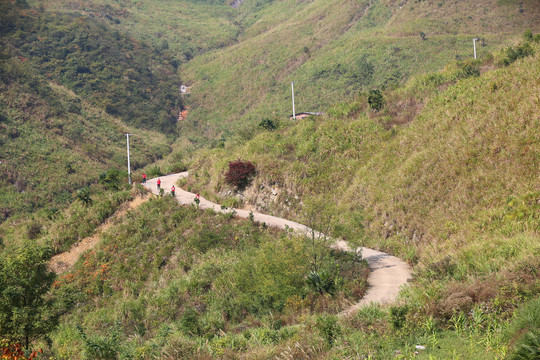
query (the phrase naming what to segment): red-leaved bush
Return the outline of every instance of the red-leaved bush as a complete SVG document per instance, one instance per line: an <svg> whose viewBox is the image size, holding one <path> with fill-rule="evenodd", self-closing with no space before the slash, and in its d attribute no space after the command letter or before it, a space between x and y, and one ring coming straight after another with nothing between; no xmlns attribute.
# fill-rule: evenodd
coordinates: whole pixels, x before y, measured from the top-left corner
<svg viewBox="0 0 540 360"><path fill-rule="evenodd" d="M225 179L227 183L238 188L242 188L246 187L249 183L251 176L255 175L256 171L255 166L249 161L245 161L237 160L229 162L229 168L225 175Z"/></svg>

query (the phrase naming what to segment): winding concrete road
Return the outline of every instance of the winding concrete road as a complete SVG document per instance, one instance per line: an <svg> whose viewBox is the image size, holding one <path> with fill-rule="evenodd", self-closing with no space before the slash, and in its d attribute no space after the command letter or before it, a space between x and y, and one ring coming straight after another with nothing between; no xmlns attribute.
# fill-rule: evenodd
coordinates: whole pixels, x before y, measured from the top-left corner
<svg viewBox="0 0 540 360"><path fill-rule="evenodd" d="M411 269L405 262L398 258L376 250L361 247L354 250L360 252L369 265L370 271L368 278L369 288L364 297L357 303L343 311L340 315L348 315L353 313L364 305L372 303L385 304L395 300L402 285L406 284L411 278ZM274 216L253 212L254 220L258 222L283 229L290 228L300 233L310 234L311 229L302 224ZM250 211L239 209L223 209L219 205L201 197L199 207L203 209L212 209L217 212L225 213L234 210L239 217L249 218ZM175 185L179 179L188 176L188 172L183 172L160 177L162 187L166 193L170 193L171 186ZM175 198L182 204L194 204L195 194L176 187ZM159 194L157 187L157 177L148 181L143 185L155 194ZM353 251L345 241L336 241L334 247L348 251Z"/></svg>

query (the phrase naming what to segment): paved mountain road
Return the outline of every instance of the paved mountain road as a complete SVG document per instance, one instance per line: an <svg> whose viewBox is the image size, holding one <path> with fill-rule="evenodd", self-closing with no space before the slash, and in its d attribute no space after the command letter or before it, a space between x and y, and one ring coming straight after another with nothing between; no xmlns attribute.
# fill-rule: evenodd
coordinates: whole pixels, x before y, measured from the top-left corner
<svg viewBox="0 0 540 360"><path fill-rule="evenodd" d="M356 249L356 251L361 251L363 257L369 264L370 272L368 279L369 288L364 297L357 303L342 312L341 315L347 315L352 313L364 305L371 303L376 303L383 304L393 301L397 296L401 286L407 283L411 278L411 269L405 262L398 258L379 251L363 247ZM309 233L311 229L302 224L274 216L253 212L254 220L255 221L283 229L290 228L301 233ZM179 179L183 177L187 177L188 172L184 172L160 177L161 181L161 186L165 191L165 193L169 193L172 186L176 184ZM177 187L175 193L176 199L182 204L190 204L194 203L195 194L186 191ZM201 197L199 207L202 209L212 209L217 212L230 212L232 209L222 209L220 205L212 202ZM158 194L157 185L157 178L146 181L145 187L155 194ZM348 251L352 251L345 241L337 241L334 246L337 248ZM249 218L250 211L239 209L234 209L237 215L244 218Z"/></svg>

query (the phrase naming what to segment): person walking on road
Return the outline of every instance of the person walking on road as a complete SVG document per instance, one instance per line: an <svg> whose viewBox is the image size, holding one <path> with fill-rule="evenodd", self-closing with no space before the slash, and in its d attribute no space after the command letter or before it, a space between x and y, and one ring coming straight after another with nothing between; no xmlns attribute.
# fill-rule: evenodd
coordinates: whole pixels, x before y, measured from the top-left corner
<svg viewBox="0 0 540 360"><path fill-rule="evenodd" d="M171 188L171 193L174 198L175 195L175 188L174 184Z"/></svg>
<svg viewBox="0 0 540 360"><path fill-rule="evenodd" d="M143 176L143 184L147 183L146 182L146 175L144 172L142 176Z"/></svg>
<svg viewBox="0 0 540 360"><path fill-rule="evenodd" d="M157 187L158 191L160 190L161 186L161 181L158 177L157 183Z"/></svg>

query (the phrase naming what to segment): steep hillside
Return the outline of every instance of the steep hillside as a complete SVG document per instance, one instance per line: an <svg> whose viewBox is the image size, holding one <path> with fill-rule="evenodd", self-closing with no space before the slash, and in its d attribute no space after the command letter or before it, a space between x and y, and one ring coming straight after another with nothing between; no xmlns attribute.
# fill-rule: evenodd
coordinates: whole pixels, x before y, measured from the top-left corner
<svg viewBox="0 0 540 360"><path fill-rule="evenodd" d="M355 96L359 91L391 85L415 75L442 68L451 60L473 58L472 38L479 37L477 50L480 57L511 44L529 27L535 32L540 30L540 7L537 1L510 2L490 1L374 1L320 0L311 2L283 1L270 2L259 12L256 20L244 31L237 44L196 57L182 67L183 78L192 85L190 121L183 126L192 135L193 139L218 136L222 130L228 138L228 130L255 126L263 117L286 119L292 113L290 81L295 81L296 111L323 111L329 105Z"/></svg>
<svg viewBox="0 0 540 360"><path fill-rule="evenodd" d="M84 97L94 105L134 126L175 134L177 117L182 106L179 93L180 80L176 74L177 62L144 43L133 39L96 21L92 17L45 11L43 7L33 8L19 4L14 5L9 2L3 2L2 13L4 47L10 49L11 54L31 64L37 72L49 79L65 86Z"/></svg>
<svg viewBox="0 0 540 360"><path fill-rule="evenodd" d="M336 105L328 110L329 116L308 118L282 130L266 130L244 145L203 152L187 185L209 197L228 197L247 206L297 217L306 202L316 199L322 208L338 215L332 233L395 253L415 265L416 276L413 286L404 295L405 305L403 318L413 335L415 327L425 328L425 321L435 321L441 330L455 328L455 316L468 317L467 312L485 306L484 315L505 322L524 300L537 297L540 285L535 275L540 253L540 166L539 162L540 146L540 49L537 45L524 44L498 55L490 63L509 63L513 53L535 53L511 64L479 75L479 68L488 64L469 63L476 71L465 65L449 66L445 71L416 78L404 87L383 93L385 104L379 112L372 109L367 94L353 103ZM249 161L256 165L257 173L248 189L238 192L227 184L224 176L229 162L238 159ZM439 352L448 357L452 348L465 358L469 358L465 350L461 352L447 339L448 352ZM423 108L416 106L409 117L403 115L423 100ZM490 330L485 328L481 334L488 336ZM492 353L488 358L503 358ZM405 117L405 125L399 125Z"/></svg>
<svg viewBox="0 0 540 360"><path fill-rule="evenodd" d="M96 182L99 174L112 167L125 169L127 162L125 133L132 133L131 144L131 154L132 168L136 169L161 157L169 150L165 136L156 132L142 131L129 127L101 110L95 108L65 88L46 81L33 73L31 68L16 58L8 55L9 59L4 59L1 66L0 101L0 185L1 189L0 204L3 219L22 211L28 213L43 207L60 208L72 200L74 191L86 185Z"/></svg>
<svg viewBox="0 0 540 360"><path fill-rule="evenodd" d="M56 209L65 207L73 198L73 192L83 187L97 182L98 175L112 167L126 169L126 140L124 134L131 133L131 163L134 170L156 161L171 150L169 146L176 132L176 115L181 104L177 92L177 79L172 65L149 47L118 33L112 33L98 23L86 19L46 12L42 9L29 8L25 3L8 1L0 4L2 22L0 43L2 47L0 65L0 141L0 221L19 213L29 213L42 208ZM136 128L156 129L142 131Z"/></svg>
<svg viewBox="0 0 540 360"><path fill-rule="evenodd" d="M84 1L62 0L28 1L37 6L41 4L48 10L88 17L99 21L107 26L112 27L124 33L128 33L133 37L144 41L163 51L167 52L182 62L188 61L194 57L211 49L220 48L234 44L243 27L235 20L239 11L220 1L194 1L162 0L158 2L150 0L145 0L134 2L126 0L116 1L96 0Z"/></svg>
<svg viewBox="0 0 540 360"><path fill-rule="evenodd" d="M184 83L193 86L187 100L190 108L187 120L182 123L181 133L190 140L182 146L207 144L209 140L227 139L238 133L243 138L249 138L255 125L263 118L285 119L292 113L290 81L296 81L296 111L321 111L331 104L351 98L368 89L392 86L417 74L440 69L450 61L473 58L472 39L478 36L477 52L480 57L514 43L526 29L540 30L540 7L537 0L429 1L363 0L356 2L341 0L292 1L288 0L270 1L251 0L241 1L117 1L112 3L101 0L84 1L60 0L47 0L41 3L47 9L98 21L107 26L148 42L178 60Z"/></svg>
<svg viewBox="0 0 540 360"><path fill-rule="evenodd" d="M53 295L58 301L59 310L65 312L58 330L53 335L49 353L57 358L83 359L96 357L100 352L122 357L145 359L161 356L169 358L217 357L225 352L261 348L256 338L263 338L270 344L289 339L302 329L303 315L311 309L316 312L323 310L334 312L362 289L366 264L357 256L323 249L325 257L320 266L335 278L335 297L320 295L304 281L313 263L309 256L301 256L309 251L309 243L294 236L245 220L236 219L229 214L220 214L180 205L170 196L152 199L108 229L103 235L101 243L82 257L71 272L62 275L54 285ZM278 258L272 256L277 252L285 254ZM231 347L230 341L239 344Z"/></svg>
<svg viewBox="0 0 540 360"><path fill-rule="evenodd" d="M343 214L339 228L346 235L354 232L359 224L365 224L368 237L395 239L393 244L413 248L419 253L410 259L422 257L420 244L444 244L450 240L460 243L470 236L481 236L481 232L509 225L504 222L508 215L518 230L527 234L537 217L533 217L538 188L538 144L539 104L538 93L539 58L537 45L535 57L528 57L511 66L459 80L465 73L458 67L450 67L444 72L417 78L405 87L384 93L386 104L382 111L370 110L365 95L352 104L339 104L328 110L329 116L309 118L281 131L264 131L244 145L204 152L193 171L192 184L199 192L224 196L230 188L226 183L223 175L230 160L240 159L252 161L257 166L257 174L252 186L241 195L246 205L293 216L301 207L301 201L313 197L328 199L328 205ZM516 220L509 216L515 211ZM435 261L431 252L429 260Z"/></svg>

